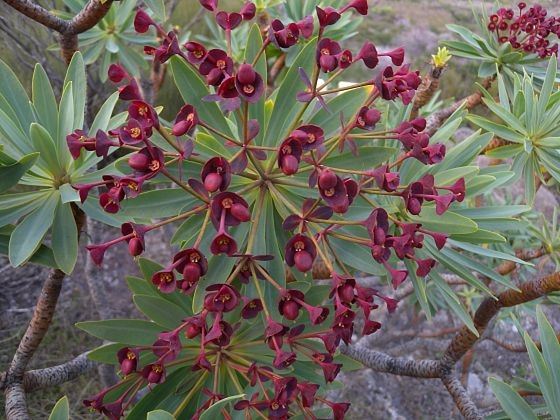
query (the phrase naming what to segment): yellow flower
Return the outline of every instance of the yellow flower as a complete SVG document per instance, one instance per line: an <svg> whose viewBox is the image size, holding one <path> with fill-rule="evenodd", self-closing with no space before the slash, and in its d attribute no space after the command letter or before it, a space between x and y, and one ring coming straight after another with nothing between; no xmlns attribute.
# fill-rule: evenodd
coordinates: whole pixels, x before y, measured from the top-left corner
<svg viewBox="0 0 560 420"><path fill-rule="evenodd" d="M436 55L432 55L432 62L434 66L439 68L444 67L447 63L452 57L452 56L449 52L446 47L439 47Z"/></svg>

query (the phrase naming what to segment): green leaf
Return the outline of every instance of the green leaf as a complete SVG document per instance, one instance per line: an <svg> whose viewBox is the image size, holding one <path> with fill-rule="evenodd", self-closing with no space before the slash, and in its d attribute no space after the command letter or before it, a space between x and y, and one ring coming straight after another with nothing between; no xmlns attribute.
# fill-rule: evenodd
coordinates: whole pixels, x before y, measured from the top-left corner
<svg viewBox="0 0 560 420"><path fill-rule="evenodd" d="M67 274L72 272L76 263L78 254L78 232L70 203L65 203L59 202L55 213L52 231L52 248L56 262L59 268Z"/></svg>
<svg viewBox="0 0 560 420"><path fill-rule="evenodd" d="M553 396L552 405L548 399L547 404L554 419L560 419L560 344L553 328L545 316L540 304L537 308L537 318L542 347L542 352L544 360L552 379L553 389L547 392Z"/></svg>
<svg viewBox="0 0 560 420"><path fill-rule="evenodd" d="M57 133L58 106L51 84L45 71L40 64L36 64L33 75L32 84L32 100L37 116L38 122L45 127L51 136L55 137Z"/></svg>
<svg viewBox="0 0 560 420"><path fill-rule="evenodd" d="M410 217L415 222L422 223L424 229L437 232L442 232L450 234L466 234L475 232L479 228L476 222L466 217L451 211L447 211L441 215L437 215L434 207L424 207L420 215Z"/></svg>
<svg viewBox="0 0 560 420"><path fill-rule="evenodd" d="M74 54L68 67L64 82L65 90L68 83L72 82L72 88L73 128L81 128L84 123L85 109L87 88L85 68L84 62L81 54L78 50ZM59 134L62 134L61 142L58 146L66 147L65 136L71 132L64 133L59 131ZM64 93L62 100L61 98L60 113L64 112L63 104L64 98Z"/></svg>
<svg viewBox="0 0 560 420"><path fill-rule="evenodd" d="M183 209L188 210L189 207L193 205L196 199L180 188L165 188L142 193L136 198L129 200L125 200L122 204L122 213L128 217L160 218L178 215Z"/></svg>
<svg viewBox="0 0 560 420"><path fill-rule="evenodd" d="M510 416L511 420L537 420L537 416L533 412L529 405L511 386L495 378L490 377L489 380L489 384L493 392L500 403L500 404L508 416Z"/></svg>
<svg viewBox="0 0 560 420"><path fill-rule="evenodd" d="M10 105L18 119L18 124L21 129L27 127L34 121L33 112L27 94L25 90L14 73L7 64L0 60L0 96Z"/></svg>
<svg viewBox="0 0 560 420"><path fill-rule="evenodd" d="M475 326L472 318L468 312L464 307L454 291L450 287L436 270L431 270L430 275L435 285L448 306L474 334L478 337L479 335L478 331Z"/></svg>
<svg viewBox="0 0 560 420"><path fill-rule="evenodd" d="M185 103L193 105L196 109L201 120L218 130L228 135L232 136L230 128L224 116L216 102L205 102L201 99L210 94L206 85L194 68L189 65L182 59L173 56L170 60L170 65L175 83Z"/></svg>
<svg viewBox="0 0 560 420"><path fill-rule="evenodd" d="M259 25L255 23L252 27L247 38L247 43L245 49L245 63L252 63L261 49L263 42L261 32ZM264 93L256 104L252 104L249 108L249 119L255 119L259 122L260 128L258 136L252 141L256 144L262 144L264 135L266 131L265 108L266 95ZM259 58L255 66L255 70L261 75L265 88L267 85L267 73L266 54L264 51Z"/></svg>
<svg viewBox="0 0 560 420"><path fill-rule="evenodd" d="M78 110L74 103L73 85L72 82L68 82L65 86L60 102L59 108L57 137L54 139L58 160L62 168L66 169L72 161L66 142L66 136L72 133L75 128L80 128L83 126L74 126L75 114Z"/></svg>
<svg viewBox="0 0 560 420"><path fill-rule="evenodd" d="M23 219L14 230L10 238L9 249L9 255L10 263L16 267L27 261L40 245L45 235L52 224L56 207L59 200L59 193L55 190L45 200L43 204Z"/></svg>
<svg viewBox="0 0 560 420"><path fill-rule="evenodd" d="M449 240L449 244L463 249L467 251L487 257L494 258L511 261L524 265L532 266L533 264L529 262L520 259L512 255L502 252L491 249L469 244L458 242L453 240Z"/></svg>
<svg viewBox="0 0 560 420"><path fill-rule="evenodd" d="M467 242L477 244L502 243L506 242L506 238L500 234L487 230L483 229L479 229L473 233L465 234L454 234L450 235L450 238L462 242Z"/></svg>
<svg viewBox="0 0 560 420"><path fill-rule="evenodd" d="M110 96L109 96L100 108L94 119L93 123L91 125L89 133L90 136L94 136L99 129L103 130L107 130L114 108L119 98L119 92L115 92Z"/></svg>
<svg viewBox="0 0 560 420"><path fill-rule="evenodd" d="M538 109L538 113L541 119L545 116L547 107L549 103L551 95L553 91L556 80L557 74L557 57L551 56L548 63L545 79L543 83L539 97L537 108Z"/></svg>
<svg viewBox="0 0 560 420"><path fill-rule="evenodd" d="M200 415L200 420L212 420L217 419L222 417L221 410L224 409L227 404L234 402L245 397L245 394L240 394L227 397L218 401L212 405Z"/></svg>
<svg viewBox="0 0 560 420"><path fill-rule="evenodd" d="M176 329L189 314L179 306L167 300L150 295L134 295L133 300L138 309L149 318L156 323L169 330Z"/></svg>
<svg viewBox="0 0 560 420"><path fill-rule="evenodd" d="M345 153L326 160L326 163L329 167L336 168L358 170L369 170L375 168L392 157L396 153L398 149L389 147L373 146L367 146L359 148L359 155L356 156L351 153Z"/></svg>
<svg viewBox="0 0 560 420"><path fill-rule="evenodd" d="M46 129L37 123L32 123L30 127L29 134L35 149L40 154L37 163L42 169L55 176L61 175L64 171L58 159L56 147L54 140Z"/></svg>
<svg viewBox="0 0 560 420"><path fill-rule="evenodd" d="M54 257L52 250L48 247L42 244L35 253L30 257L29 262L52 268L58 268L56 263ZM9 234L0 234L0 254L7 255L9 254L9 242L10 238Z"/></svg>
<svg viewBox="0 0 560 420"><path fill-rule="evenodd" d="M144 0L145 3L148 7L153 12L155 16L154 16L157 21L166 21L167 17L166 16L165 4L163 0Z"/></svg>
<svg viewBox="0 0 560 420"><path fill-rule="evenodd" d="M7 166L0 166L0 194L5 192L16 185L17 185L22 176L33 166L39 157L39 153L33 153L23 157L17 162Z"/></svg>
<svg viewBox="0 0 560 420"><path fill-rule="evenodd" d="M175 418L173 415L166 411L162 410L156 410L149 412L147 415L147 420L174 420Z"/></svg>
<svg viewBox="0 0 560 420"><path fill-rule="evenodd" d="M517 143L523 143L526 137L526 136L511 129L505 126L491 121L485 118L475 115L470 115L466 118L478 126L504 139Z"/></svg>
<svg viewBox="0 0 560 420"><path fill-rule="evenodd" d="M107 341L118 342L135 346L145 346L152 345L161 331L161 326L155 323L149 321L129 319L112 319L110 320L94 321L78 322L76 326L89 334Z"/></svg>
<svg viewBox="0 0 560 420"><path fill-rule="evenodd" d="M305 46L298 55L292 64L278 89L275 93L274 102L274 106L264 141L265 146L275 146L279 144L281 140L286 137L290 122L294 119L296 115L305 105L296 101L297 92L306 89L299 76L299 67L303 68L310 75L315 63L316 38Z"/></svg>
<svg viewBox="0 0 560 420"><path fill-rule="evenodd" d="M49 416L49 420L69 420L70 417L69 412L69 402L67 397L63 395L63 397L59 399L53 408Z"/></svg>
<svg viewBox="0 0 560 420"><path fill-rule="evenodd" d="M560 418L556 415L557 405L560 401L555 399L555 385L553 381L552 375L542 355L528 333L524 332L524 340L534 373L537 378L540 387L545 401L554 419L555 418Z"/></svg>

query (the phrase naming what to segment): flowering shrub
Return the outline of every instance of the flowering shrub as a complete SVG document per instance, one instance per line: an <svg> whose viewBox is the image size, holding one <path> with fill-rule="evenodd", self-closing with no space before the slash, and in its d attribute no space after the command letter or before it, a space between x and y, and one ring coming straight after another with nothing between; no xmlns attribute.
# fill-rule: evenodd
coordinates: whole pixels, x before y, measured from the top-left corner
<svg viewBox="0 0 560 420"><path fill-rule="evenodd" d="M174 31L167 33L144 10L138 11L133 25L142 34L153 28L163 40L159 48L146 47L144 51L163 63L171 59L174 76L187 102L178 112L170 128L159 116L154 106L145 102L137 83L120 65L111 65L108 78L119 85L120 98L129 102L127 120L121 127L89 137L78 131L66 138L74 159L85 149L104 157L114 146L133 152L126 158L130 173L104 175L102 181L74 185L84 202L94 187L104 187L98 202L106 212L117 213L146 189L147 183L164 177L174 182L178 188L143 193L166 196L172 191L180 210L177 215L153 224L123 223L121 237L88 248L94 261L100 265L109 247L125 241L132 257L143 254L145 234L166 224L186 220L193 235L167 265L151 274L151 284L164 294L177 293L192 297L192 315L177 319L175 328L160 333L152 345L124 347L117 354L124 380L84 403L112 417L120 417L144 384L161 384L176 371L192 370L197 379L193 390L175 412L182 413L197 390L208 397L192 404L196 417L224 396L225 390L234 385L247 394L233 405L251 416L264 413L271 417L284 417L293 412L310 413L318 401L331 407L335 418L342 418L349 404L330 402L320 395L318 382L332 383L343 365L335 350L342 341L349 345L359 314L363 319L360 334L369 336L382 326L371 317L382 302L392 312L398 303L377 290L363 286L354 278L354 270L339 249L362 249L389 274L394 290L405 281L411 269L419 277L427 276L437 261L416 255L429 239L439 250L445 246L447 234L429 230L410 218L430 206L438 216L466 197L463 177L450 184L438 184L430 173L402 184L398 168L412 158L424 165L436 165L445 158L445 145L431 142L423 118L402 122L388 130L374 131L381 120L381 101L410 103L422 79L405 64L403 48L381 53L369 41L355 54L322 34L346 12L367 13L367 2L356 0L339 9L317 7L317 29L311 15L298 22L273 21L264 40L257 26L251 31L244 62L234 64L230 43L227 50L209 49L193 41L180 46ZM301 53L273 98L273 109L265 96L267 47L291 48L303 45ZM201 1L202 6L213 12L228 41L235 27L255 17L255 5L247 2L239 12L218 11L216 1ZM361 64L378 72L372 79L342 88L328 89L328 85L349 67ZM305 275L320 260L330 272L331 286L318 292ZM311 381L289 368L305 360L323 371L324 381ZM252 360L244 357L248 345L260 346L267 359ZM287 284L284 263L291 268L290 275L301 281ZM115 388L120 390L116 399L105 398ZM398 267L398 261L407 261L407 269ZM388 57L389 63L380 65L380 57ZM317 83L322 73L329 80ZM303 84L298 83L293 73L297 72ZM382 203L390 203L391 215ZM213 375L213 386L205 383Z"/></svg>
<svg viewBox="0 0 560 420"><path fill-rule="evenodd" d="M313 16L272 20L263 28L256 24L257 6L249 1L235 11L220 10L217 0L199 0L225 36L224 49L195 39L183 42L175 28L168 32L157 20L166 16L156 2L150 1L152 12L138 9L132 25L149 43L143 52L171 72L184 103L167 122L161 108L149 102L131 65L110 64L106 77L118 86L87 130L83 122L85 74L80 53L71 62L59 107L40 65L34 79L32 104L12 72L0 74L1 136L8 139L6 153L0 150L1 193L21 183L38 191L2 195L0 245L8 250L15 266L31 260L71 272L76 262L80 212L120 227L121 237L87 247L92 260L99 266L112 247L121 243L138 262L143 276L127 278L137 308L151 320L108 320L79 323L80 328L111 343L89 353L90 359L119 365L121 380L83 403L111 418L140 418L158 408L186 418L344 418L350 404L332 401L326 392L341 371L362 366L345 354L356 335L368 336L382 328L380 311L394 312L399 302L391 294L408 286L426 315L447 306L465 323L456 340L473 344L500 307L514 306L559 288L552 278L539 285L539 292L515 295L513 282L504 276L525 260L513 254L505 234L522 231L528 224L511 216L528 211L530 206L493 206L488 193L523 174L527 204L532 204L538 184L557 179L559 97L555 92L558 18L547 18L544 9L519 4L519 15L507 8L481 20L484 38L456 25L449 27L464 39L445 43L454 55L481 60L480 75L498 83L498 101L485 88L478 97L503 124L476 115L468 118L483 129L455 145L450 139L466 115L468 105L453 105L438 125L417 115L419 94L429 91L429 76L424 80L406 64L403 48L380 52L371 41L352 52L331 29L352 14L368 15L367 0L336 1L329 6L317 6ZM440 274L445 270L461 275L462 282L491 295L490 280L510 290L482 302L474 320ZM169 224L176 228L170 242L179 249L164 267L140 256L147 250L146 235ZM558 248L556 223L533 234L537 257ZM437 372L426 369L406 375L446 379L451 369L443 363L463 355L451 345L454 354L439 361ZM289 52L290 63L278 83L271 83L270 58ZM486 149L491 156L513 158L513 164L479 168L472 161ZM359 66L367 73L366 81L335 85L348 69ZM441 75L451 55L443 48L434 57L431 83ZM527 64L536 64L543 84L517 76ZM387 278L387 286L372 288L362 278L364 273ZM110 156L125 156L95 172L90 168ZM489 268L492 260L508 260L513 269ZM127 111L110 118L118 96ZM127 28L131 19L107 15ZM245 47L238 46L241 29L247 34ZM46 101L37 93L43 88L50 92ZM546 71L540 62L550 56ZM30 125L29 137L21 130Z"/></svg>

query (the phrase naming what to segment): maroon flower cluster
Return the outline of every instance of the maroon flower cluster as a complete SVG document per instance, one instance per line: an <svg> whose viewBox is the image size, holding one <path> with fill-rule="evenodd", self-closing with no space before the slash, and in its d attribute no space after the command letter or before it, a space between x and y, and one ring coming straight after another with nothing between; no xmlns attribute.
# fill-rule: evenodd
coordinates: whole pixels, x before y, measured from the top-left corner
<svg viewBox="0 0 560 420"><path fill-rule="evenodd" d="M374 131L382 116L376 100L411 102L421 80L404 62L403 48L381 53L369 41L355 54L341 47L338 41L323 37L325 28L336 23L350 9L367 15L367 0L352 0L340 9L316 7L318 27L311 16L290 24L273 19L258 55L252 63L234 63L231 47L231 31L256 16L255 4L248 2L237 13L218 10L218 0L200 0L201 6L211 12L226 36L227 50L209 49L194 40L180 45L175 32L166 32L145 11L139 10L133 23L140 34L155 27L162 44L145 48L145 52L161 63L176 55L200 74L211 92L200 100L219 101L226 115L237 117L241 127L238 134L228 134L213 126L200 105L184 104L171 123L160 120L155 108L144 101L138 81L116 63L109 68L110 81L119 84L120 100L129 101L127 120L121 127L107 132L98 131L93 139L80 130L67 136L68 147L76 160L83 150L107 157L111 147L125 150L130 175L104 175L100 182L73 185L84 202L93 188L99 188L99 204L108 213L119 213L125 200L136 198L154 177L168 179L198 201L175 216L149 225L126 222L121 227L122 236L108 242L87 247L93 260L100 265L108 247L125 242L132 257L145 252L145 235L156 228L196 216L204 220L194 240L174 255L168 265L151 275L151 282L163 294L178 292L199 301L201 310L182 319L178 328L160 333L152 346L124 347L116 354L124 380L84 403L111 418L120 418L142 387L163 383L176 365L187 366L198 375L215 374L214 388L208 389L201 383L198 390L209 398L199 404L193 418L198 418L204 410L225 397L218 392L217 379L226 370L258 390L233 406L250 417L266 413L270 418L285 419L300 411L308 416L316 403L331 407L334 419L342 419L350 404L330 402L319 395L319 385L303 379L296 369L288 376L285 371L299 361L321 370L326 383L334 381L343 366L335 353L341 341L350 345L355 326L360 326L362 335L374 334L382 325L371 318L382 303L390 313L396 309L397 301L370 287L364 287L335 252L334 241L343 241L349 246L367 248L373 263L384 265L396 289L410 273L402 267L402 261L415 264L417 276L427 276L436 261L417 252L429 236L441 250L448 235L424 229L421 224L391 216L368 196L380 195L393 200L403 214L418 215L425 206L433 206L438 216L466 196L463 179L450 186L437 186L431 174L402 186L398 168L411 157L426 165L438 164L445 156L445 146L431 143L424 118L406 121L389 131ZM312 77L299 70L305 87L293 101L302 110L284 130L278 145L255 144L263 123L249 117L249 110L265 93L264 79L254 67L267 48L285 49L306 42L315 33L317 40ZM340 127L334 135L321 126L304 121L306 108L315 102L328 109L327 99L341 91L364 88L368 96L352 115L340 115ZM395 161L367 170L346 169L333 163L333 154L343 152L346 145L358 156L361 142L390 141L403 146ZM331 291L319 300L272 272L270 260L281 258L296 277L313 270L315 262L322 261L330 271ZM265 229L262 212L266 202L288 208L282 227L291 234L276 255L256 255L256 239ZM333 78L360 61L370 70L378 67L381 56L390 62L373 79L344 88L330 90L317 84L321 71ZM219 138L232 154L211 156L203 150L194 151L194 140L199 132ZM270 359L270 365L245 359L243 351L250 345L261 345ZM224 273L209 274L209 254L235 260ZM262 339L247 343L243 341L243 327L253 318L251 329L262 328ZM371 204L370 216L350 217L352 206L359 201ZM183 181L181 167L192 164L202 165L198 176ZM107 402L109 390L125 389L115 401ZM306 195L291 193L291 188L306 188ZM237 233L249 225L247 237Z"/></svg>
<svg viewBox="0 0 560 420"><path fill-rule="evenodd" d="M560 17L548 16L547 10L538 4L528 8L526 2L519 2L517 15L513 9L507 8L500 8L497 13L490 16L488 25L488 29L495 34L501 44L509 42L514 49L520 49L527 53L536 53L541 59L558 53L558 42L553 41L560 36Z"/></svg>

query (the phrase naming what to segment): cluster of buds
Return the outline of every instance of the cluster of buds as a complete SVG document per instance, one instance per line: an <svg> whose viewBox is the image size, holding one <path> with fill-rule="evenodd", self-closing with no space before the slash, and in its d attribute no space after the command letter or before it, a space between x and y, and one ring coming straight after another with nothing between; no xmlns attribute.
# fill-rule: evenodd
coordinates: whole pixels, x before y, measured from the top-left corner
<svg viewBox="0 0 560 420"><path fill-rule="evenodd" d="M402 186L398 170L406 159L415 159L426 165L438 164L445 157L445 146L431 143L424 118L407 121L388 131L374 131L383 116L375 102L383 100L410 103L422 79L404 63L404 49L381 52L369 41L355 54L341 46L336 40L323 37L324 30L352 10L367 15L367 0L353 0L340 9L316 7L318 27L310 15L298 22L271 21L260 51L251 63L234 63L231 47L231 31L255 17L255 4L247 2L238 13L218 10L218 0L200 0L201 6L211 12L226 35L227 50L209 49L194 40L180 46L175 31L167 32L141 9L133 22L139 33L155 28L162 43L157 47L146 47L144 51L162 64L174 56L197 71L209 89L198 104L184 104L171 124L160 120L155 108L144 101L138 81L116 63L109 68L109 79L119 85L120 99L129 101L127 122L115 130L97 132L94 139L77 130L66 138L75 160L84 150L105 157L113 147L127 151L128 175L106 175L97 183L74 185L83 203L95 187L100 189L99 204L108 213L119 213L123 200L134 199L154 177L171 180L192 202L175 216L152 224L123 223L120 237L108 242L87 247L93 260L100 265L108 247L125 242L132 257L145 252L145 234L166 224L197 218L204 219L195 239L174 255L168 265L152 275L150 280L162 294L192 295L200 304L198 311L185 316L172 331L161 332L152 346L122 348L117 355L123 381L84 403L112 418L120 418L142 387L162 384L178 365L187 366L200 378L195 387L208 398L197 406L193 418L198 418L209 406L224 398L219 383L224 371L253 388L247 400L238 401L233 409L245 411L246 419L256 416L286 419L299 411L312 418L315 404L331 407L334 419L342 419L350 404L330 402L319 395L319 385L306 380L298 371L285 375L294 362L308 363L322 371L326 383L334 382L342 366L335 351L341 342L350 344L356 325L362 325L361 335L374 334L382 325L372 317L382 303L390 313L397 308L397 301L370 287L363 286L336 252L335 241L349 247L365 247L372 255L371 263L384 266L395 289L409 276L401 262L416 264L416 276L427 276L436 260L416 254L429 236L440 250L448 240L445 234L424 229L421 223L412 223L407 215L419 215L424 205L434 205L438 216L466 196L463 178L450 186L436 186L432 174ZM269 48L284 49L311 42L312 34L317 35L313 74L310 78L301 68L299 74L305 86L293 99L300 112L285 129L277 145L255 144L264 122L249 118L249 110L265 93L264 76L256 71L256 64ZM329 109L327 100L337 93L363 88L368 92L363 103L349 116L340 115L341 126L333 133L319 123L305 122L305 112L312 103ZM361 145L377 141L388 141L403 146L395 160L366 170L344 169L331 162L333 156L344 151L346 145L358 156ZM283 261L294 276L305 276L319 260L330 270L331 290L319 299L285 281L284 270L271 271L272 262ZM275 255L255 255L257 237L272 227L263 225L265 206L285 216L281 227L291 235ZM318 86L320 72L328 73L331 81L358 62L374 71L382 61L385 56L387 63L372 80L329 90L330 81ZM213 125L202 108L207 101L219 101L226 116L237 116L241 127L238 134L230 134ZM220 139L232 155L208 155L208 150L195 150L199 134ZM209 276L209 255L221 260L232 259L231 270ZM269 364L247 360L247 346L262 345L270 360ZM404 217L392 216L371 198L377 195L392 199ZM371 204L369 217L351 217L354 204L359 201ZM251 329L262 327L262 338L249 343L242 341L251 318ZM183 180L182 165L200 165L199 175ZM118 387L125 390L117 400L108 402L108 392ZM215 374L214 388L205 388L204 377ZM280 237L286 233L279 231L265 234ZM235 234L247 226L248 235ZM140 362L142 354L149 362Z"/></svg>
<svg viewBox="0 0 560 420"><path fill-rule="evenodd" d="M497 13L490 16L488 25L488 29L495 34L501 44L509 42L514 49L522 50L527 53L536 53L541 59L558 53L558 43L553 41L554 38L558 39L560 35L560 17L551 16L547 17L547 10L538 4L528 8L526 2L519 2L517 14L512 8L500 8Z"/></svg>

